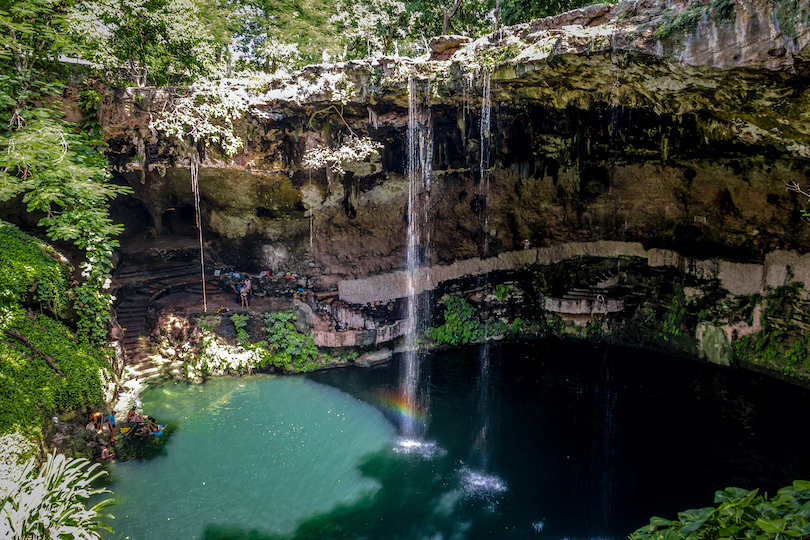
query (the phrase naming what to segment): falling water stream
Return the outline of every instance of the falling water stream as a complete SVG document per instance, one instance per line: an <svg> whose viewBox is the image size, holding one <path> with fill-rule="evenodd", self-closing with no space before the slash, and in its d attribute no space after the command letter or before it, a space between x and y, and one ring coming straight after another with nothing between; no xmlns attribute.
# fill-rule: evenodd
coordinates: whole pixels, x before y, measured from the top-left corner
<svg viewBox="0 0 810 540"><path fill-rule="evenodd" d="M407 330L408 342L400 380L401 422L401 448L405 450L418 450L423 448L423 439L429 399L428 386L424 382L422 364L423 354L416 345L416 338L423 333L426 317L423 312L427 307L421 297L420 270L427 243L426 215L430 186L433 148L431 111L422 105L419 96L419 84L412 76L409 80L409 104L407 142L407 164L408 190L407 227Z"/></svg>
<svg viewBox="0 0 810 540"><path fill-rule="evenodd" d="M480 178L479 186L482 203L481 207L483 228L482 256L487 257L489 246L489 211L490 187L489 182L491 122L492 105L491 98L491 74L486 72L482 81L482 96L480 120L480 158L479 162ZM475 447L478 459L477 463L481 468L481 476L486 474L491 426L489 410L490 398L490 344L487 340L489 317L484 319L484 343L480 348L480 368L478 382L479 406L481 425ZM484 302L486 303L489 277L487 273L483 277ZM488 312L487 306L482 306L482 312Z"/></svg>

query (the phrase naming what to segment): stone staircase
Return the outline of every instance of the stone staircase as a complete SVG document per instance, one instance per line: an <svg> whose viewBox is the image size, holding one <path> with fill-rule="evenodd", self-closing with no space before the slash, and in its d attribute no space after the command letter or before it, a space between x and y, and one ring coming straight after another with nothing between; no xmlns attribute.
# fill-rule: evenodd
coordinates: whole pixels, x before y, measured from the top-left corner
<svg viewBox="0 0 810 540"><path fill-rule="evenodd" d="M575 288L569 291L560 298L554 298L546 297L545 302L545 309L552 312L579 315L603 314L621 311L625 308L625 298L613 298L610 294L611 288L618 284L619 275L609 271L602 275L593 277L589 280L586 288Z"/></svg>
<svg viewBox="0 0 810 540"><path fill-rule="evenodd" d="M167 371L179 373L183 365L165 364L151 354L150 334L152 329L148 319L149 307L154 301L169 293L182 292L200 293L200 268L198 263L167 261L123 264L113 276L119 286L117 295L122 299L115 308L118 321L123 331L122 346L126 358L123 379L137 378L142 379L153 377ZM219 280L206 277L206 293L212 294L219 291Z"/></svg>

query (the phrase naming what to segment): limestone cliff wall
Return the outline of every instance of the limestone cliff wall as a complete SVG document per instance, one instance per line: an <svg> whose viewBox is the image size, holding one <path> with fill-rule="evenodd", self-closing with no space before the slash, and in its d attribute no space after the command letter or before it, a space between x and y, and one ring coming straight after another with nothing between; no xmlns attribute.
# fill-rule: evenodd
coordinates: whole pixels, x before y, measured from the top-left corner
<svg viewBox="0 0 810 540"><path fill-rule="evenodd" d="M294 271L318 277L321 288L335 288L340 281L404 269L409 186L406 168L409 118L415 118L417 136L430 164L430 190L421 187L424 261L434 267L519 250L527 240L533 248L575 242L620 241L676 250L692 258L719 256L744 260L787 243L802 252L810 246L810 230L802 220L805 198L784 188L793 183L806 187L810 179L809 12L801 2L752 0L706 5L646 0L587 8L517 26L472 42L445 40L433 59L384 58L310 67L255 91L243 117L234 123L244 147L231 158L216 143L197 142L203 224L210 254L222 264L249 270ZM114 215L136 232L148 227L153 236L181 235L192 229L188 140L168 137L151 123L157 115L176 106L180 89L123 88L106 92L100 110L117 175L135 189L134 199L114 204ZM379 156L365 162L345 164L346 174L304 169L301 157L318 143L336 148L349 135L349 128L384 145ZM491 73L491 126L481 139L482 99L487 73ZM409 83L414 90L416 107L408 108Z"/></svg>

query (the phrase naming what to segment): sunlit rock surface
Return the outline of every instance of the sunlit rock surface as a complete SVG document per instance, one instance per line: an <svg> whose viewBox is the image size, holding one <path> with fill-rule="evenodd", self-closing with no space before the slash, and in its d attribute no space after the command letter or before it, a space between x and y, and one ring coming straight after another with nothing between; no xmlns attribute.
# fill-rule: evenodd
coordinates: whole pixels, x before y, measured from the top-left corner
<svg viewBox="0 0 810 540"><path fill-rule="evenodd" d="M808 248L808 227L800 220L804 199L784 189L792 181L806 187L810 176L810 30L807 5L792 1L712 3L703 10L653 0L594 6L508 28L470 43L460 39L438 40L432 54L444 60L388 58L311 66L270 84L236 126L245 147L230 158L216 145L196 144L202 158L200 182L203 225L211 254L248 270L294 271L317 277L322 287L333 288L343 280L402 270L405 265L407 185L405 158L409 76L417 79L420 122L433 138L432 184L427 205L428 263L440 265L518 250L527 239L533 248L580 241L614 240L644 242L646 246L693 250L687 255L753 258L759 244L773 246L787 242L800 249ZM100 113L118 176L135 188L133 200L113 208L117 218L157 237L170 237L192 226L187 209L194 203L190 187L188 141L169 138L150 126L150 120L176 100L174 89L124 88L105 94ZM335 147L348 135L348 127L383 144L379 158L347 165L345 176L301 167L302 156L317 143ZM493 103L487 187L481 183L481 87L486 73L491 71ZM335 95L351 81L350 100L343 106Z"/></svg>

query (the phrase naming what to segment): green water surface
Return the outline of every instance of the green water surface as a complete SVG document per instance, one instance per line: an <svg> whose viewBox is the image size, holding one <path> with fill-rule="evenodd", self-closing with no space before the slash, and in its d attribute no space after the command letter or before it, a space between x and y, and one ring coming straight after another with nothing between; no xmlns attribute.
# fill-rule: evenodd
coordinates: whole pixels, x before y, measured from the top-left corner
<svg viewBox="0 0 810 540"><path fill-rule="evenodd" d="M133 460L110 465L110 488L118 502L111 510L116 519L111 521L117 539L200 539L206 529L232 524L270 534L290 534L301 521L342 504L349 504L379 489L379 482L360 473L358 467L365 456L392 447L396 435L394 427L378 410L337 389L302 378L289 377L253 376L248 380L240 378L219 378L202 385L176 384L150 390L143 396L144 411L162 422L177 423L161 455L147 461Z"/></svg>

